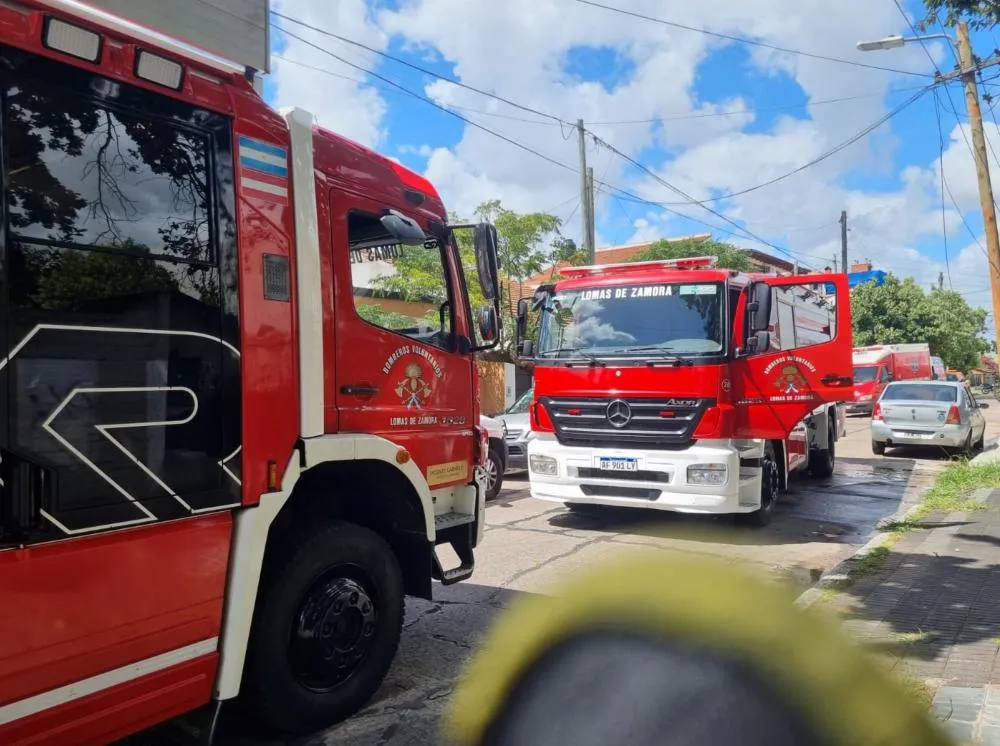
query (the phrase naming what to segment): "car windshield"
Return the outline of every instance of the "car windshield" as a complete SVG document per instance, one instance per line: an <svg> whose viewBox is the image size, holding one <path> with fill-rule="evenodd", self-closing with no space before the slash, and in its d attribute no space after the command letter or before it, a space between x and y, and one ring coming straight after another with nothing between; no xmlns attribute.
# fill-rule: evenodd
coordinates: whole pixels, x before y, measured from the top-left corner
<svg viewBox="0 0 1000 746"><path fill-rule="evenodd" d="M661 352L676 355L718 354L724 350L724 308L722 284L709 282L625 285L564 291L549 297L543 311L539 335L538 357L571 357L576 353L648 356L652 353Z"/></svg>
<svg viewBox="0 0 1000 746"><path fill-rule="evenodd" d="M533 389L529 389L513 404L505 411L505 414L523 414L527 413L530 404L532 400Z"/></svg>
<svg viewBox="0 0 1000 746"><path fill-rule="evenodd" d="M874 366L855 366L853 370L854 383L867 383L875 380L877 368Z"/></svg>
<svg viewBox="0 0 1000 746"><path fill-rule="evenodd" d="M882 399L887 400L924 401L948 403L958 402L958 387L936 384L922 384L910 383L908 384L893 384L888 386L883 394Z"/></svg>

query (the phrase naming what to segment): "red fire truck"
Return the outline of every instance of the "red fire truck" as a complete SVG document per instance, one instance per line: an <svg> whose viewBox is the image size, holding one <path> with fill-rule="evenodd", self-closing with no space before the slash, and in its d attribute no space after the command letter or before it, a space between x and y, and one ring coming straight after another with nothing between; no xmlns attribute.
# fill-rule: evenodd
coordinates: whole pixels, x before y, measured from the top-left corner
<svg viewBox="0 0 1000 746"><path fill-rule="evenodd" d="M379 686L398 648L406 594L431 598L433 578L449 584L469 577L484 526L486 435L479 428L475 353L498 339L496 235L491 225L474 226L477 278L490 305L473 314L456 237L436 189L419 174L315 125L305 111L274 112L257 95L243 68L71 0L20 0L0 6L5 219L0 259L0 744L103 744L202 705L216 718L221 703L242 696L266 725L289 732L307 731L346 717L366 702ZM418 301L372 297L381 285L356 279L367 262L418 264L441 281ZM443 570L435 548L451 545L461 565Z"/></svg>
<svg viewBox="0 0 1000 746"><path fill-rule="evenodd" d="M800 468L825 477L833 472L835 443L844 428L841 402L852 399L850 307L845 274L782 277L744 274L714 267L714 256L563 269L563 280L539 288L532 302L521 301L518 311L519 353L534 360L534 390L528 460L532 496L582 509L597 505L636 506L691 513L739 514L759 526L769 522L780 490L787 486L789 473ZM530 307L541 310L537 342L525 338ZM831 283L834 296L817 291Z"/></svg>

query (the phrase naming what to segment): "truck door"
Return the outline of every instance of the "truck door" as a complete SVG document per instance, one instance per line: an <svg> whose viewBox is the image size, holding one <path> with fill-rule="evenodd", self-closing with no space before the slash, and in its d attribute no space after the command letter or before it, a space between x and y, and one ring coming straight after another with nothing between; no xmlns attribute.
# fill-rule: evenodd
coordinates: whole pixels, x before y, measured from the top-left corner
<svg viewBox="0 0 1000 746"><path fill-rule="evenodd" d="M378 221L388 205L335 191L330 196L335 319L333 344L328 350L328 368L336 371L327 400L336 402L336 411L327 415L328 426L333 416L340 432L374 433L406 448L425 475L431 490L468 482L472 478L474 397L471 357L458 352L459 336L469 331L457 268L436 239L419 246L401 246Z"/></svg>
<svg viewBox="0 0 1000 746"><path fill-rule="evenodd" d="M738 355L734 363L734 394L737 437L775 439L785 439L812 410L827 402L849 401L853 399L853 376L850 304L846 275L838 274L765 278L761 280L772 287L770 343L767 348ZM744 345L750 317L743 312L737 320L734 345Z"/></svg>
<svg viewBox="0 0 1000 746"><path fill-rule="evenodd" d="M209 700L216 664L234 504L241 502L239 482L221 466L240 444L240 388L235 286L234 216L231 120L219 114L5 47L1 50L5 210L0 249L0 396L0 742L109 742L127 709L130 723L140 725Z"/></svg>

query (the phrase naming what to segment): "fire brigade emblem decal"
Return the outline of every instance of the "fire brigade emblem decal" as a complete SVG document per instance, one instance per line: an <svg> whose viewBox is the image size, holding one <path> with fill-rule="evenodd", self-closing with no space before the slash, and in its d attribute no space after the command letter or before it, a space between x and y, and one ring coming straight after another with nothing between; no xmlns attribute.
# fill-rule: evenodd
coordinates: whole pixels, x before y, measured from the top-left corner
<svg viewBox="0 0 1000 746"><path fill-rule="evenodd" d="M387 376L392 376L394 392L405 409L424 409L432 397L437 386L434 379L439 383L443 377L443 369L437 358L428 350L420 346L409 344L396 348L387 358L381 372ZM421 424L417 421L410 422L410 417L393 417L390 424L396 425L411 424ZM406 359L401 370L393 368Z"/></svg>
<svg viewBox="0 0 1000 746"><path fill-rule="evenodd" d="M404 378L398 381L395 388L396 395L400 397L401 402L408 408L421 409L433 392L431 385L424 377L423 367L416 363L408 363L404 369Z"/></svg>
<svg viewBox="0 0 1000 746"><path fill-rule="evenodd" d="M779 375L775 380L774 384L776 388L781 389L783 394L799 394L804 389L808 387L808 383L797 367L794 365L786 365L781 368Z"/></svg>
<svg viewBox="0 0 1000 746"><path fill-rule="evenodd" d="M606 411L606 417L608 422L614 427L620 429L626 427L630 422L632 417L632 413L630 405L622 399L616 399L608 404Z"/></svg>

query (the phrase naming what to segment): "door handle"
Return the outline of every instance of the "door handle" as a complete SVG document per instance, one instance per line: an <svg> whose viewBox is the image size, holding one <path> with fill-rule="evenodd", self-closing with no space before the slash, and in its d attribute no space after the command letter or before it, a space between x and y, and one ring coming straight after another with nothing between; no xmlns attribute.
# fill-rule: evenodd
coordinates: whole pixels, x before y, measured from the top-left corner
<svg viewBox="0 0 1000 746"><path fill-rule="evenodd" d="M820 379L820 382L825 385L833 387L853 385L853 377L839 376L833 374L829 374Z"/></svg>
<svg viewBox="0 0 1000 746"><path fill-rule="evenodd" d="M362 396L373 396L377 394L379 390L378 388L370 386L356 385L346 385L340 387L340 392L345 395Z"/></svg>

